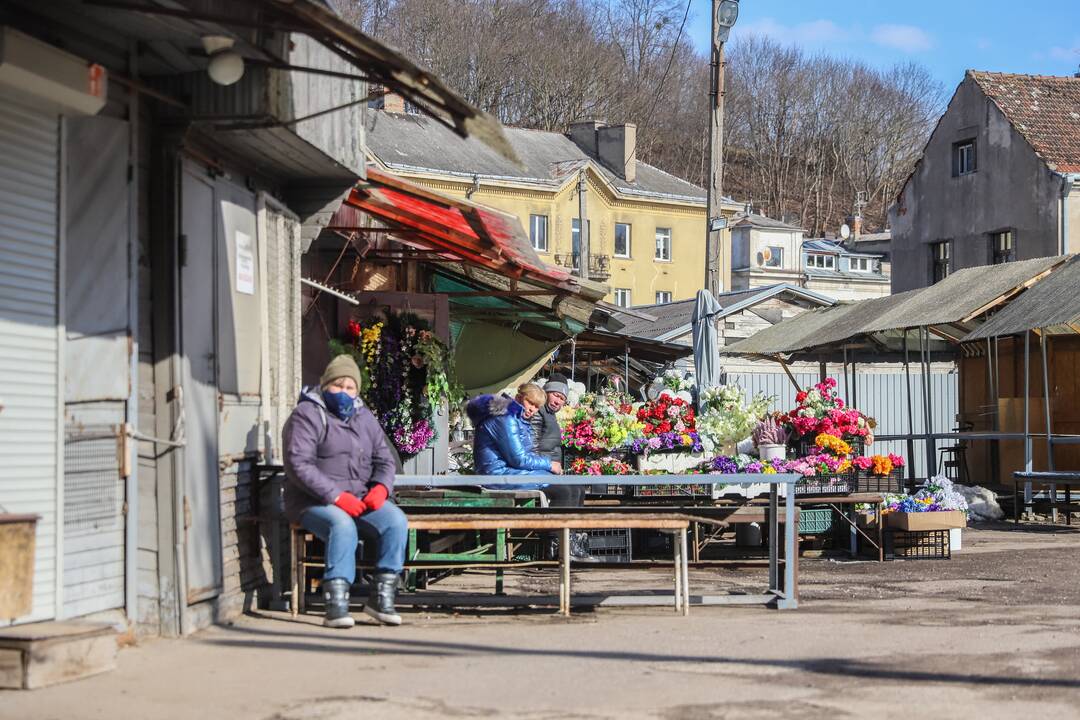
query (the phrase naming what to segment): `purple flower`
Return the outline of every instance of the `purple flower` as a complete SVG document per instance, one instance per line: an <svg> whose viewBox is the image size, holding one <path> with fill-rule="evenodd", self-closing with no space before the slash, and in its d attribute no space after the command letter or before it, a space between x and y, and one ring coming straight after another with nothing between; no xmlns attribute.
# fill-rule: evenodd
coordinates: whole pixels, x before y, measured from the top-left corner
<svg viewBox="0 0 1080 720"><path fill-rule="evenodd" d="M713 459L712 464L713 469L721 473L730 474L738 473L738 468L736 462L732 458L724 456L719 456Z"/></svg>

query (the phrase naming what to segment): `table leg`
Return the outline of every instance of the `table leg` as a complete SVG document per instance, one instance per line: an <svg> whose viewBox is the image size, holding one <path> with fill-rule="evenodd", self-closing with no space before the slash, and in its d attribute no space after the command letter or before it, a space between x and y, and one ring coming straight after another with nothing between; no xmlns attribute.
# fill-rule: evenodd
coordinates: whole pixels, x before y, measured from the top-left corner
<svg viewBox="0 0 1080 720"><path fill-rule="evenodd" d="M570 528L561 528L560 554L561 572L561 582L560 584L562 605L560 609L561 613L565 616L569 616L571 605L570 572Z"/></svg>
<svg viewBox="0 0 1080 720"><path fill-rule="evenodd" d="M1065 515L1066 517L1066 525L1071 525L1071 485L1066 485L1065 491L1066 507Z"/></svg>
<svg viewBox="0 0 1080 720"><path fill-rule="evenodd" d="M1014 524L1019 524L1019 484L1015 477L1013 481L1014 486L1013 501L1013 516Z"/></svg>
<svg viewBox="0 0 1080 720"><path fill-rule="evenodd" d="M299 589L301 581L302 567L302 561L297 547L299 534L296 530L291 530L290 535L290 556L292 572L292 591L290 599L290 604L291 616L294 618L298 617L299 611Z"/></svg>
<svg viewBox="0 0 1080 720"><path fill-rule="evenodd" d="M778 537L777 527L778 513L777 486L773 483L770 488L767 522L768 522L769 562L769 589L776 592L780 589L779 574L779 547L780 541Z"/></svg>
<svg viewBox="0 0 1080 720"><path fill-rule="evenodd" d="M690 608L690 596L689 591L688 568L687 531L682 529L679 533L681 549L680 553L681 557L682 594L683 604L683 615L688 617Z"/></svg>
<svg viewBox="0 0 1080 720"><path fill-rule="evenodd" d="M1058 522L1058 509L1057 484L1051 484L1049 490L1051 501L1051 506L1052 522L1057 525Z"/></svg>
<svg viewBox="0 0 1080 720"><path fill-rule="evenodd" d="M679 542L674 533L672 533L672 553L674 561L675 579L675 613L683 609L683 543Z"/></svg>

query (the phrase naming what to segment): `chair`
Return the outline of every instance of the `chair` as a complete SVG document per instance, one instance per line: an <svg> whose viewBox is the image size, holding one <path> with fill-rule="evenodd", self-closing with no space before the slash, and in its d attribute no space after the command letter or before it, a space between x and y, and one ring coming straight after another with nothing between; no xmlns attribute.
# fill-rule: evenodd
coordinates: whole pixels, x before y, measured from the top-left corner
<svg viewBox="0 0 1080 720"><path fill-rule="evenodd" d="M968 445L966 440L960 439L953 445L939 448L939 454L938 473L942 473L952 481L966 485L970 485L970 474L966 459L966 452ZM971 431L974 427L974 423L967 421L960 421L954 429L954 432L964 432Z"/></svg>

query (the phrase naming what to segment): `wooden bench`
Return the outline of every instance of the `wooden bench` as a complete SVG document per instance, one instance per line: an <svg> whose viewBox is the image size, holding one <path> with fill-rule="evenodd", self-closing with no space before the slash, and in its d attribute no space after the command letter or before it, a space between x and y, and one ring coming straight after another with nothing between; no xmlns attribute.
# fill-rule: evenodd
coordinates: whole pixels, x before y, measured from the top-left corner
<svg viewBox="0 0 1080 720"><path fill-rule="evenodd" d="M673 598L675 611L689 615L689 603L687 531L694 518L666 513L549 513L539 509L533 512L441 513L409 515L410 530L427 531L457 531L510 530L559 531L561 535L559 567L560 571L559 613L569 616L571 605L570 566L570 530L578 528L601 529L647 529L670 533L673 537L674 573L674 591ZM319 565L306 560L306 531L294 523L291 527L291 545L294 562L291 610L294 617L304 610L305 589L300 585L308 567ZM428 569L432 567L445 567L444 563L435 564L407 562L408 569ZM556 563L535 561L528 565L552 565ZM482 563L486 567L496 567L491 563ZM503 562L502 567L516 565Z"/></svg>

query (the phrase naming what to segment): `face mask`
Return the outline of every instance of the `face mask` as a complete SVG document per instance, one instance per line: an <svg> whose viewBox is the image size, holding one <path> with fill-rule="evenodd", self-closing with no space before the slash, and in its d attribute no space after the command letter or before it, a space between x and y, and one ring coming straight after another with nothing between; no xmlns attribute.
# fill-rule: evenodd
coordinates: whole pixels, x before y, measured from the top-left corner
<svg viewBox="0 0 1080 720"><path fill-rule="evenodd" d="M328 410L341 420L346 422L354 415L356 408L355 399L346 392L337 392L323 391L322 395Z"/></svg>

